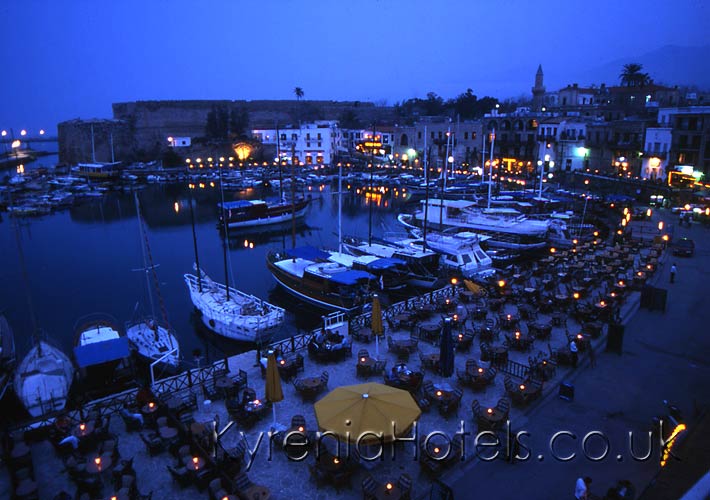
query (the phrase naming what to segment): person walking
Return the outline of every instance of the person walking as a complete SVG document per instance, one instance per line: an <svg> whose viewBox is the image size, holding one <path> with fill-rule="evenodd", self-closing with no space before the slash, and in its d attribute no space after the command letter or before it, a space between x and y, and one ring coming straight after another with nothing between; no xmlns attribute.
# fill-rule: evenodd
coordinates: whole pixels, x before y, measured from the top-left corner
<svg viewBox="0 0 710 500"><path fill-rule="evenodd" d="M574 367L576 367L578 362L578 348L575 341L571 340L569 344L569 348L571 356L572 363Z"/></svg>
<svg viewBox="0 0 710 500"><path fill-rule="evenodd" d="M593 481L590 477L586 476L587 477L577 479L575 489L575 499L580 500L589 500L589 487Z"/></svg>
<svg viewBox="0 0 710 500"><path fill-rule="evenodd" d="M596 361L595 352L593 347L590 342L589 349L589 353L590 367L593 368L596 366Z"/></svg>
<svg viewBox="0 0 710 500"><path fill-rule="evenodd" d="M677 270L676 264L674 263L673 263L670 270L670 282L672 285L675 281L675 278Z"/></svg>

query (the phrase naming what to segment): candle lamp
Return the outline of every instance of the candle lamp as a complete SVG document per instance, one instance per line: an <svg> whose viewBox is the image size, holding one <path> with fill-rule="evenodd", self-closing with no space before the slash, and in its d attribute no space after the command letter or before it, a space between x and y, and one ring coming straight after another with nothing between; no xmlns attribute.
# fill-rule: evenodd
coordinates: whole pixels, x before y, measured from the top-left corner
<svg viewBox="0 0 710 500"><path fill-rule="evenodd" d="M82 422L83 423L80 423L79 427L82 433L84 432L86 428L86 424Z"/></svg>
<svg viewBox="0 0 710 500"><path fill-rule="evenodd" d="M573 294L573 298L575 299L579 299L580 295L578 292L574 292Z"/></svg>
<svg viewBox="0 0 710 500"><path fill-rule="evenodd" d="M280 362L281 365L285 365L285 360L282 359Z"/></svg>
<svg viewBox="0 0 710 500"><path fill-rule="evenodd" d="M360 361L364 363L366 360L366 358L365 357L362 357L361 356Z"/></svg>
<svg viewBox="0 0 710 500"><path fill-rule="evenodd" d="M386 489L389 491L391 491L393 488L393 484L388 482L386 485Z"/></svg>
<svg viewBox="0 0 710 500"><path fill-rule="evenodd" d="M522 383L519 387L522 392L525 388L525 385L523 384Z"/></svg>
<svg viewBox="0 0 710 500"><path fill-rule="evenodd" d="M487 412L489 415L493 413L493 409L492 408L488 408L487 411Z"/></svg>
<svg viewBox="0 0 710 500"><path fill-rule="evenodd" d="M304 427L303 426L299 426L298 429L299 432L303 432L304 431Z"/></svg>
<svg viewBox="0 0 710 500"><path fill-rule="evenodd" d="M483 371L483 368L479 367L478 370L479 373L483 373L484 369Z"/></svg>
<svg viewBox="0 0 710 500"><path fill-rule="evenodd" d="M440 450L438 447L435 447L434 450L433 450L435 454L439 454Z"/></svg>
<svg viewBox="0 0 710 500"><path fill-rule="evenodd" d="M340 462L339 458L338 457L334 457L333 461L335 465L336 464L339 464Z"/></svg>
<svg viewBox="0 0 710 500"><path fill-rule="evenodd" d="M151 401L151 402L148 403L148 407L151 409L153 409L155 407L155 403Z"/></svg>
<svg viewBox="0 0 710 500"><path fill-rule="evenodd" d="M438 390L437 392L436 390L436 394L439 398L442 394L442 391Z"/></svg>

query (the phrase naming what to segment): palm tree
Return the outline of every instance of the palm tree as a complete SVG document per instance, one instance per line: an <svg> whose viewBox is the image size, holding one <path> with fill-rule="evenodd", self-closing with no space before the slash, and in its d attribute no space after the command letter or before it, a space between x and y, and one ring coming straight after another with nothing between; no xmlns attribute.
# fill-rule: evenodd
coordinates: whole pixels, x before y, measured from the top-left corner
<svg viewBox="0 0 710 500"><path fill-rule="evenodd" d="M628 63L623 66L623 70L620 76L622 86L631 87L642 87L651 83L651 79L648 73L642 73L643 65L636 63Z"/></svg>
<svg viewBox="0 0 710 500"><path fill-rule="evenodd" d="M294 89L294 93L298 101L299 100L300 101L303 97L304 96L304 92L302 88L300 87L295 87Z"/></svg>

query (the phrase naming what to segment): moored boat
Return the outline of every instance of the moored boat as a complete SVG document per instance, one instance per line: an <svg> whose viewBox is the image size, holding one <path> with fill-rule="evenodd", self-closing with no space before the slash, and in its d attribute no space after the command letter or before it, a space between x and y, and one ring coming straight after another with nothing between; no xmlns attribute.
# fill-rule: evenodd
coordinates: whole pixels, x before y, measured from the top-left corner
<svg viewBox="0 0 710 500"><path fill-rule="evenodd" d="M200 277L190 274L185 274L184 278L189 290L191 299L195 307L201 314L201 318L206 327L220 335L235 340L250 342L261 342L268 339L274 331L282 326L284 319L284 310L254 296L213 281L203 272L199 269Z"/></svg>
<svg viewBox="0 0 710 500"><path fill-rule="evenodd" d="M69 391L73 378L74 370L71 362L67 356L58 349L43 340L38 340L25 356L18 366L14 382L14 387L16 394L32 417L40 417L51 412L64 410L66 404Z"/></svg>
<svg viewBox="0 0 710 500"><path fill-rule="evenodd" d="M293 203L283 200L241 200L219 203L220 213L219 227L224 227L225 222L229 229L234 229L282 223L304 215L310 201L309 199L298 199Z"/></svg>
<svg viewBox="0 0 710 500"><path fill-rule="evenodd" d="M113 318L104 314L94 314L83 317L79 320L75 329L74 348L74 358L84 382L91 386L96 386L113 380L118 367L128 368L128 359L130 354L128 340Z"/></svg>

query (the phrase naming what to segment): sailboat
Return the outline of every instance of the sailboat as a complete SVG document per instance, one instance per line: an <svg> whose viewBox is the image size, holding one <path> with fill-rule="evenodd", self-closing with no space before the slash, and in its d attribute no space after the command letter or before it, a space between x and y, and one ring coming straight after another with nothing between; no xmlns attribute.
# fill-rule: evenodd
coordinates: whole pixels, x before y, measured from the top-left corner
<svg viewBox="0 0 710 500"><path fill-rule="evenodd" d="M192 227L196 261L195 265L196 275L186 273L184 276L193 304L200 313L203 324L209 329L219 335L235 340L250 342L261 342L270 337L272 333L282 325L284 320L284 309L229 286L228 278L227 257L228 226L224 226L223 254L226 284L216 283L200 268L197 247L193 206L191 200L190 204ZM223 212L221 220L226 221ZM222 198L222 210L224 210L224 202Z"/></svg>
<svg viewBox="0 0 710 500"><path fill-rule="evenodd" d="M37 323L31 298L29 283L19 231L19 227L15 225L19 262L25 284L28 304L32 322L34 345L24 357L17 368L14 380L14 391L32 417L40 417L50 412L63 410L66 405L70 388L73 380L74 368L69 358L57 348L46 341L39 338Z"/></svg>
<svg viewBox="0 0 710 500"><path fill-rule="evenodd" d="M139 356L152 364L156 362L170 368L176 368L179 364L179 357L180 353L178 340L169 328L166 311L160 293L158 281L142 219L138 196L134 193L135 202L137 213L143 260L143 270L146 276L146 286L151 308L151 317L139 320L126 325L126 335L132 348L136 351ZM156 319L152 291L148 274L149 269L152 273L156 289L163 314L163 326Z"/></svg>
<svg viewBox="0 0 710 500"><path fill-rule="evenodd" d="M16 356L14 340L14 334L7 321L4 316L0 316L0 401L3 397L11 380L12 373L15 367L16 361Z"/></svg>

